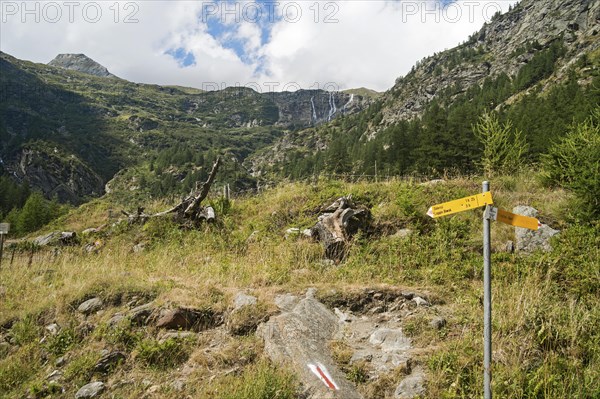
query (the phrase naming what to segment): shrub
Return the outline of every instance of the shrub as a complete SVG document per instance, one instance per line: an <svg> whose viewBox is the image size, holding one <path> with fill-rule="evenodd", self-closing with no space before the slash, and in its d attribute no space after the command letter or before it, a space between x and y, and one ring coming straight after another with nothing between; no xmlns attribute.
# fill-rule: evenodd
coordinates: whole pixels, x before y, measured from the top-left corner
<svg viewBox="0 0 600 399"><path fill-rule="evenodd" d="M549 153L542 157L542 163L543 179L546 184L558 186L573 192L579 203L576 209L581 209L581 216L587 219L594 219L600 216L600 165L600 107L598 107L590 118L581 123L573 124L564 138L550 149Z"/></svg>

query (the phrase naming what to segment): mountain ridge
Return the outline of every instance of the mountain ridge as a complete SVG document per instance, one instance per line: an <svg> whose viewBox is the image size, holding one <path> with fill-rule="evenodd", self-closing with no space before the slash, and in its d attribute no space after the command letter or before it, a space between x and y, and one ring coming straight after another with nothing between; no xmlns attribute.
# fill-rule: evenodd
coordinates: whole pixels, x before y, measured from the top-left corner
<svg viewBox="0 0 600 399"><path fill-rule="evenodd" d="M116 76L110 73L107 68L83 54L71 54L66 53L58 55L47 64L52 66L81 72L101 77L116 78Z"/></svg>
<svg viewBox="0 0 600 399"><path fill-rule="evenodd" d="M587 0L569 0L565 2L554 0L537 1L523 0L504 14L498 14L461 45L427 57L417 63L408 74L397 79L395 85L380 96L371 107L360 114L311 129L288 133L247 161L247 167L260 176L291 176L302 177L324 169L336 173L373 174L375 162L384 167L395 151L406 161L394 159L395 165L386 165L395 174L424 173L433 178L444 174L444 169L457 169L465 173L473 172L478 154L477 141L470 126L476 122L477 113L489 112L510 113L513 106L532 96L542 97L555 88L570 85L569 80L575 75L576 82L585 92L598 74L600 43L599 37L600 3ZM543 137L542 127L532 130L538 123L529 124L519 110L518 128L530 130L534 155L543 151L556 136L556 128L550 136ZM565 120L573 119L575 110L568 110L561 115ZM549 105L549 112L561 108Z"/></svg>
<svg viewBox="0 0 600 399"><path fill-rule="evenodd" d="M374 100L370 98L340 92L332 93L321 90L301 90L294 92L260 93L245 87L229 87L223 90L203 92L195 89L134 83L122 79L90 74L88 70L75 70L24 61L0 52L0 86L2 93L0 100L0 155L4 172L19 182L26 182L49 197L55 195L62 201L77 202L103 194L102 186L123 168L143 163L164 150L185 142L192 151L203 152L213 150L230 153L239 164L250 154L286 131L320 124L340 116L360 111ZM61 171L73 169L75 178L65 181Z"/></svg>

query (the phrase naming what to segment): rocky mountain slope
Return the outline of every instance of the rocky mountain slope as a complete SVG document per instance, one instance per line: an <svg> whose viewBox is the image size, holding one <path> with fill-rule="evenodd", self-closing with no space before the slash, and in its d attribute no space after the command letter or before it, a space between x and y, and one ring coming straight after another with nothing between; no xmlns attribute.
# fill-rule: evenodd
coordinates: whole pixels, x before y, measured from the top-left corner
<svg viewBox="0 0 600 399"><path fill-rule="evenodd" d="M102 77L109 77L114 78L115 76L108 71L105 67L83 54L60 54L47 64L48 65L76 71Z"/></svg>
<svg viewBox="0 0 600 399"><path fill-rule="evenodd" d="M302 90L291 93L259 93L249 88L233 87L219 91L209 92L183 88L138 84L116 78L105 68L84 55L61 54L47 65L19 60L4 53L0 53L0 163L4 172L43 191L48 196L57 196L62 201L79 202L85 198L100 195L104 184L121 169L147 160L159 151L184 143L191 151L204 153L209 150L230 152L238 163L251 153L271 142L286 131L320 124L361 110L373 100L369 97L351 93L331 93L320 90Z"/></svg>
<svg viewBox="0 0 600 399"><path fill-rule="evenodd" d="M568 67L583 55L600 48L600 3L592 0L570 0L566 1L550 0L523 0L510 11L503 15L498 15L489 23L484 25L481 30L473 34L466 43L456 48L424 59L406 76L398 79L393 87L385 93L382 110L383 117L380 124L372 127L374 133L382 127L400 120L418 117L423 111L426 104L446 89L452 88L458 94L475 85L482 85L485 79L504 73L510 76L516 76L521 68L533 59L536 53L546 48L556 40L561 40L567 48L568 53L556 74L556 78L562 78ZM457 52L472 54L464 58L460 64L455 64Z"/></svg>
<svg viewBox="0 0 600 399"><path fill-rule="evenodd" d="M380 163L386 163L388 147L397 152L404 150L420 159L407 161L408 165L395 167L401 174L413 169L421 172L436 167L462 168L471 163L476 150L471 146L476 140L469 127L476 121L473 117L487 110L505 111L529 94L542 97L549 91L572 79L585 90L594 90L591 84L598 72L600 44L600 2L588 0L523 0L506 13L497 15L464 43L454 48L420 60L407 75L397 79L395 85L381 96L372 108L344 121L338 120L318 128L287 134L249 160L247 165L259 176L271 171L288 174L285 164L311 158L306 163L317 169L322 169L322 161L312 156L315 151L324 152L331 142L338 140L339 145L348 149L350 160L354 165L379 159ZM518 128L541 136L530 138L533 149L538 152L553 139L554 131L542 138L545 127L539 127L539 132L534 131L532 124L521 117L522 123ZM461 153L466 159L450 159L444 164L426 161L426 157L435 160L441 157L440 151L430 151L436 145L454 148L449 152ZM384 137L371 151L372 155L359 158L355 145L362 143L363 147L386 131L401 138ZM564 110L559 126L575 117L574 110ZM407 130L407 121L421 121L424 116L426 121ZM352 138L344 141L343 137L352 131ZM549 109L561 108L550 104ZM370 172L363 169L356 173ZM528 110L520 113L532 113Z"/></svg>

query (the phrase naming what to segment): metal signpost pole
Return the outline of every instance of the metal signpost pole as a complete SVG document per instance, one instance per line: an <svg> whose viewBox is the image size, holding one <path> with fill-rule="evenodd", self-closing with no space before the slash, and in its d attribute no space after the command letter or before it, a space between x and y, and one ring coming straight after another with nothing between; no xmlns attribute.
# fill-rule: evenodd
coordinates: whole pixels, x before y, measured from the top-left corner
<svg viewBox="0 0 600 399"><path fill-rule="evenodd" d="M484 283L484 399L492 399L491 388L491 359L492 355L491 318L492 307L491 306L491 251L490 224L489 213L485 211L483 219L483 247L484 271L483 275ZM483 192L489 192L489 181L483 181ZM488 204L486 208L491 207Z"/></svg>
<svg viewBox="0 0 600 399"><path fill-rule="evenodd" d="M9 233L10 224L6 223L0 223L0 268L2 264L3 250L4 240L4 236Z"/></svg>
<svg viewBox="0 0 600 399"><path fill-rule="evenodd" d="M4 234L2 233L0 233L0 269L2 265L3 250L4 240Z"/></svg>

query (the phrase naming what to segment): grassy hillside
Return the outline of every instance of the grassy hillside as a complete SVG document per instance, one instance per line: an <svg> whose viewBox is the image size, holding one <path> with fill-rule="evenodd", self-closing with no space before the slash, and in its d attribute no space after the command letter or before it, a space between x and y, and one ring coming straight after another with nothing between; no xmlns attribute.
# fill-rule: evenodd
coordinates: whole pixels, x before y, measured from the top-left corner
<svg viewBox="0 0 600 399"><path fill-rule="evenodd" d="M6 252L0 272L0 343L0 391L5 398L35 397L72 398L77 389L92 380L103 380L111 389L103 397L138 398L154 389L154 397L251 398L296 398L298 380L287 371L264 360L261 341L253 335L231 335L218 329L208 330L189 340L159 342L155 328L125 325L109 329L108 322L114 314L154 298L157 304L187 306L220 314L230 308L234 294L242 288L258 297L259 307L240 322L253 324L274 313L273 296L278 293L300 293L309 287L317 287L319 297L328 296L333 288L340 295L362 288L404 288L425 292L448 323L441 331L429 326L434 311L424 307L403 320L404 331L412 337L414 345L423 349L415 361L427 369L427 398L473 398L482 396L482 302L481 210L433 221L424 214L430 205L481 191L481 178L465 178L434 185L423 185L412 182L350 183L323 180L315 184L290 184L227 203L217 197L211 200L220 216L218 223L193 231L183 231L167 221L152 221L142 227L122 225L83 238L80 246L57 250L31 250L22 246L9 266L11 251ZM539 209L541 221L563 231L553 241L553 252L524 255L505 252L505 241L515 239L512 227L493 223L493 391L498 398L596 398L600 396L600 236L599 226L579 225L571 222L568 193L543 188L533 173L517 177L500 177L491 182L496 205L508 209L523 203ZM302 239L284 238L285 229L312 227L320 207L345 194L371 206L376 225L374 234L356 236L347 260L336 267L323 262L321 245ZM109 209L115 214L124 206L110 195L82 205L47 228L76 231L106 224ZM93 371L103 349L117 349L126 354L126 359L106 375ZM84 318L74 310L84 299L99 296L107 304L104 310ZM368 381L357 380L366 398L385 397ZM56 368L63 372L59 384L49 384L45 377ZM63 328L53 337L43 327L54 322ZM166 209L167 204L155 201L148 211ZM96 241L97 250L87 253L81 246ZM401 229L411 229L414 233L407 236L394 234ZM182 391L171 383L185 378ZM143 242L144 250L134 252L133 248ZM66 364L55 366L62 356Z"/></svg>

